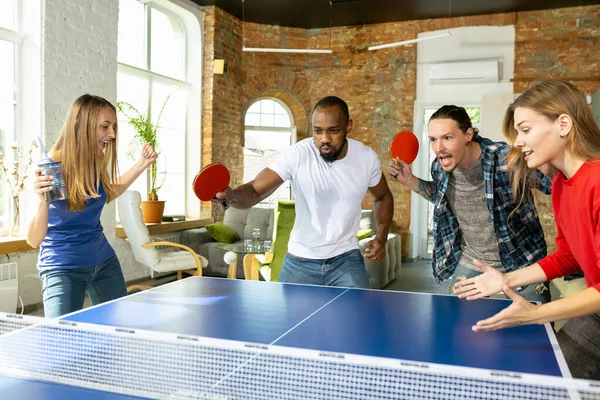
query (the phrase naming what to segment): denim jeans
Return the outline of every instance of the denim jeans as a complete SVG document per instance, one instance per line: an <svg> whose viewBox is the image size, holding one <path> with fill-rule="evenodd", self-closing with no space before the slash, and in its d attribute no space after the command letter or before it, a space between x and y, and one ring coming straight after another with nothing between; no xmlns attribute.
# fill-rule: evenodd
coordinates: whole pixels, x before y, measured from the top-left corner
<svg viewBox="0 0 600 400"><path fill-rule="evenodd" d="M118 258L115 256L95 267L48 270L41 271L40 275L43 284L42 291L45 318L53 318L82 309L86 292L94 305L128 295L121 267Z"/></svg>
<svg viewBox="0 0 600 400"><path fill-rule="evenodd" d="M519 289L512 288L519 295L530 301L538 301L542 303L548 303L551 299L549 287L547 282L544 283L532 284ZM441 282L436 292L439 294L448 294L453 295L451 288L457 280L459 280L474 277L482 273L468 268L458 264L451 278Z"/></svg>
<svg viewBox="0 0 600 400"><path fill-rule="evenodd" d="M281 271L278 280L280 282L334 286L344 287L371 288L363 257L358 249L349 251L334 257L326 259L310 259L295 256L289 253L285 255Z"/></svg>

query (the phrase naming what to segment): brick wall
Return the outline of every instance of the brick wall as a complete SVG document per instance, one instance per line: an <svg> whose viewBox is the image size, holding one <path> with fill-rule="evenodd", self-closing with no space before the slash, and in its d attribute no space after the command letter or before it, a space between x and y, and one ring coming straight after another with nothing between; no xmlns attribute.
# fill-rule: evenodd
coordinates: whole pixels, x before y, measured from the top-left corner
<svg viewBox="0 0 600 400"><path fill-rule="evenodd" d="M222 162L229 166L232 176L232 185L241 183L243 176L243 132L242 128L243 120L241 90L243 71L241 52L242 25L240 21L218 8L208 6L205 11L203 58L203 89L202 98L203 102L202 119L202 166L215 162ZM214 59L225 59L228 65L228 72L224 75L212 75L212 63ZM213 216L218 219L222 217L222 209L218 207L212 207ZM210 204L203 205L203 216L210 216Z"/></svg>
<svg viewBox="0 0 600 400"><path fill-rule="evenodd" d="M212 141L204 143L203 159L225 162L234 170L234 185L242 178L243 113L255 99L266 96L281 98L293 111L299 138L309 135L310 111L314 103L326 95L334 94L347 101L355 124L351 136L372 147L379 154L384 170L388 163L387 146L394 134L403 129L411 130L413 125L413 107L416 89L416 45L372 52L366 49L371 45L415 38L417 33L466 26L489 26L516 25L515 92L523 91L533 79L548 76L570 77L589 95L600 86L600 65L594 59L598 53L600 29L599 22L600 6L590 6L547 11L413 21L366 26L333 28L330 36L329 29L306 30L246 23L244 27L236 18L214 7L207 7L205 27L205 41L211 41L217 58L225 58L230 68L226 75L212 77L206 70L204 80L214 79L210 102L205 101L203 114L212 119L210 126L204 125L204 138L210 130ZM408 255L410 218L410 192L401 186L393 184L391 188L395 198L395 215L392 230L403 235L403 256ZM242 53L242 39L246 47L331 48L334 54ZM553 238L554 221L544 198L539 208L547 236ZM210 61L210 43L205 43L204 64ZM368 194L363 203L363 208L372 208L372 199ZM214 111L220 110L222 121Z"/></svg>
<svg viewBox="0 0 600 400"><path fill-rule="evenodd" d="M515 80L514 89L515 93L522 93L533 80L540 78L559 78L569 80L586 94L593 95L600 87L600 63L597 58L600 53L600 5L592 6L519 13L515 31Z"/></svg>
<svg viewBox="0 0 600 400"><path fill-rule="evenodd" d="M514 93L523 93L536 78L559 78L569 80L587 95L593 95L600 87L600 63L598 59L600 52L600 6L579 7L519 13L515 29L515 54ZM536 195L536 204L545 233L549 253L555 250L556 229L550 196Z"/></svg>

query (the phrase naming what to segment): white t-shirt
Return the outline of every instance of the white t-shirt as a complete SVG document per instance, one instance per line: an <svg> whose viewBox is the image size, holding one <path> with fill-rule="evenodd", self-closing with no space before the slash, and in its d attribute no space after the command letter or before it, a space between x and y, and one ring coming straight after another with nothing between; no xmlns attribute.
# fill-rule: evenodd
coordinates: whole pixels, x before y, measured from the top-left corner
<svg viewBox="0 0 600 400"><path fill-rule="evenodd" d="M299 257L314 259L327 259L358 248L357 234L361 213L361 204L369 187L377 186L382 176L380 162L375 152L360 142L348 138L348 151L343 159L330 162L323 160L312 138L307 138L279 152L275 160L269 167L285 181L291 181L296 203L295 207L296 215L295 222L288 245L288 252Z"/></svg>

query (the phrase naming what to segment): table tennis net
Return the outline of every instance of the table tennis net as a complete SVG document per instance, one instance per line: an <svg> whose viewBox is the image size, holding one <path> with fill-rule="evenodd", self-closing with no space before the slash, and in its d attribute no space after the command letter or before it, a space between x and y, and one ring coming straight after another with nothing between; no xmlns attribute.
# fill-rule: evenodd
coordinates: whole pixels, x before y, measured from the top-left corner
<svg viewBox="0 0 600 400"><path fill-rule="evenodd" d="M447 366L381 358L331 353L192 336L97 325L0 313L0 374L117 393L160 399L444 399L600 399L600 381L589 381Z"/></svg>

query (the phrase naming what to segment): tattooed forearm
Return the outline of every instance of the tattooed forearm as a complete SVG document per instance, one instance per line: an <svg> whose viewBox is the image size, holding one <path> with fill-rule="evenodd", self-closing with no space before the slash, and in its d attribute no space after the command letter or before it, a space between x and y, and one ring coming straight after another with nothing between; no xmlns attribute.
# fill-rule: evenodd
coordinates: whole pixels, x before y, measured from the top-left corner
<svg viewBox="0 0 600 400"><path fill-rule="evenodd" d="M433 182L425 181L419 179L418 188L414 191L418 194L425 199L431 202L435 201L434 200L433 191Z"/></svg>

